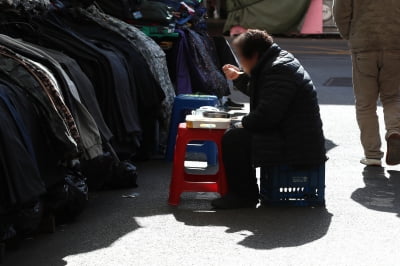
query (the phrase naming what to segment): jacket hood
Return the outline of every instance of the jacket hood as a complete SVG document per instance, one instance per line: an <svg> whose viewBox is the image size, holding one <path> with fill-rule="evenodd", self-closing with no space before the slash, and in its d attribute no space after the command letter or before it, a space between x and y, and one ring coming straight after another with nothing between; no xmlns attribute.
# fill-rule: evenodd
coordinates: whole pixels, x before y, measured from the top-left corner
<svg viewBox="0 0 400 266"><path fill-rule="evenodd" d="M251 74L252 76L256 75L263 69L271 67L275 60L282 50L276 43L273 43L270 48L267 49L260 57L255 67L252 69Z"/></svg>

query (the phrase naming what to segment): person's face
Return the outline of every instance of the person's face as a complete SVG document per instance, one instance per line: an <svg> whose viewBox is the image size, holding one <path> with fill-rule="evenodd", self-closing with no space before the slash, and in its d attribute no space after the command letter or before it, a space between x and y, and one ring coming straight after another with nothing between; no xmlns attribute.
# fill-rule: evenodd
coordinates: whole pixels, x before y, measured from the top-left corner
<svg viewBox="0 0 400 266"><path fill-rule="evenodd" d="M243 70L246 74L250 75L250 74L252 70L256 65L258 61L258 54L254 54L251 58L247 58L243 56L242 55L240 51L238 53L238 58L240 62L241 67L242 65Z"/></svg>

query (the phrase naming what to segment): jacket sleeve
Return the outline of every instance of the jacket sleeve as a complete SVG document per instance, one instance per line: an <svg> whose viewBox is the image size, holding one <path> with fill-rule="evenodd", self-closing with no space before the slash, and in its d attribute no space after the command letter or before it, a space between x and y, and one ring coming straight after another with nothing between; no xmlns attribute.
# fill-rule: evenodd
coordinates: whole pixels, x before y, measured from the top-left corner
<svg viewBox="0 0 400 266"><path fill-rule="evenodd" d="M243 127L254 132L264 132L271 129L276 129L279 124L284 118L297 92L298 88L297 84L281 72L275 70L275 74L265 75L264 77L259 83L260 88L257 88L260 92L258 95L259 99L257 99L258 103L256 108L243 118L242 123Z"/></svg>
<svg viewBox="0 0 400 266"><path fill-rule="evenodd" d="M246 74L241 74L237 79L233 81L234 87L235 89L240 91L245 94L245 95L250 96L249 87L249 83L250 79L248 75Z"/></svg>
<svg viewBox="0 0 400 266"><path fill-rule="evenodd" d="M333 10L334 16L336 23L337 26L341 35L344 39L348 40L350 36L351 22L353 14L353 0L336 0L334 1Z"/></svg>

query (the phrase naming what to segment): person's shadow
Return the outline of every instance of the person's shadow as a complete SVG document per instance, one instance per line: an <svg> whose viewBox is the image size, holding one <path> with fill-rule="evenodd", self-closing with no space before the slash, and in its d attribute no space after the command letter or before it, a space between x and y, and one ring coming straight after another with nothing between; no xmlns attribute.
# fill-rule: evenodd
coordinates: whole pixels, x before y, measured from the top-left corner
<svg viewBox="0 0 400 266"><path fill-rule="evenodd" d="M353 192L351 198L362 205L369 209L384 212L395 213L400 218L400 171L394 171L390 170L386 172L384 167L365 167L363 173L363 179L365 184L365 188L360 188Z"/></svg>
<svg viewBox="0 0 400 266"><path fill-rule="evenodd" d="M209 200L201 200L197 199L187 199L181 202L180 208L173 211L176 220L184 223L185 225L206 227L215 226L227 227L226 233L235 233L243 235L244 239L238 243L246 247L256 249L269 249L300 246L317 240L325 236L330 226L333 215L325 208L281 207L277 208L271 207L263 207L256 209L230 210L228 211L209 211ZM327 152L328 151L338 146L332 141L327 139L325 144Z"/></svg>
<svg viewBox="0 0 400 266"><path fill-rule="evenodd" d="M300 246L317 240L325 236L331 223L332 215L324 208L301 208L291 207L285 208L261 207L257 209L232 210L226 211L209 211L195 210L188 208L175 210L174 215L177 220L184 223L185 225L206 227L215 226L227 227L226 233L241 234L244 239L237 243L249 248L258 249L269 249Z"/></svg>

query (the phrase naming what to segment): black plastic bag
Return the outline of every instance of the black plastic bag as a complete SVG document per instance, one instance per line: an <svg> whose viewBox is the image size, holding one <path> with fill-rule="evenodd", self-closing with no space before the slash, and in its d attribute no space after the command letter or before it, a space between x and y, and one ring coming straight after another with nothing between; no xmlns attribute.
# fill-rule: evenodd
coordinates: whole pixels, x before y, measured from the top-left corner
<svg viewBox="0 0 400 266"><path fill-rule="evenodd" d="M14 219L14 227L18 235L23 235L21 236L29 235L35 232L38 228L42 220L44 211L44 206L42 200L38 200L28 204L25 204L18 210Z"/></svg>
<svg viewBox="0 0 400 266"><path fill-rule="evenodd" d="M135 166L131 163L127 161L121 161L123 162L118 162L114 164L113 169L113 174L111 179L107 181L107 185L108 187L117 189L120 188L130 188L137 187L137 170Z"/></svg>
<svg viewBox="0 0 400 266"><path fill-rule="evenodd" d="M113 166L116 162L115 158L112 157L110 153L106 153L93 159L85 161L81 161L81 170L84 176L87 177L87 183L91 191L102 189L106 185L107 181L112 179L113 171Z"/></svg>
<svg viewBox="0 0 400 266"><path fill-rule="evenodd" d="M49 189L49 191L45 197L48 211L55 215L57 223L68 222L73 220L83 211L86 206L88 199L88 187L86 183L86 179L78 172L76 171L70 173L65 176L63 183L55 186Z"/></svg>
<svg viewBox="0 0 400 266"><path fill-rule="evenodd" d="M160 23L164 25L168 25L174 21L174 19L173 12L174 12L173 8L163 3L147 1L144 1L140 7L140 10L142 14L144 22L145 21L156 22Z"/></svg>
<svg viewBox="0 0 400 266"><path fill-rule="evenodd" d="M120 161L114 157L110 153L107 153L89 161L83 161L81 164L81 169L85 176L87 176L87 183L91 190L97 190L107 188L113 189L137 187L137 169L131 162L127 161Z"/></svg>
<svg viewBox="0 0 400 266"><path fill-rule="evenodd" d="M12 225L8 224L0 224L0 243L5 242L5 241L13 238L16 237L17 234L16 231Z"/></svg>
<svg viewBox="0 0 400 266"><path fill-rule="evenodd" d="M124 20L128 19L129 20L134 19L134 12L137 11L141 4L142 4L143 0L96 0L96 4L99 5L104 12L120 19Z"/></svg>
<svg viewBox="0 0 400 266"><path fill-rule="evenodd" d="M1 243L8 239L13 238L16 234L15 230L12 225L13 222L12 217L12 216L9 211L4 208L3 209L1 205L0 208L0 243Z"/></svg>

